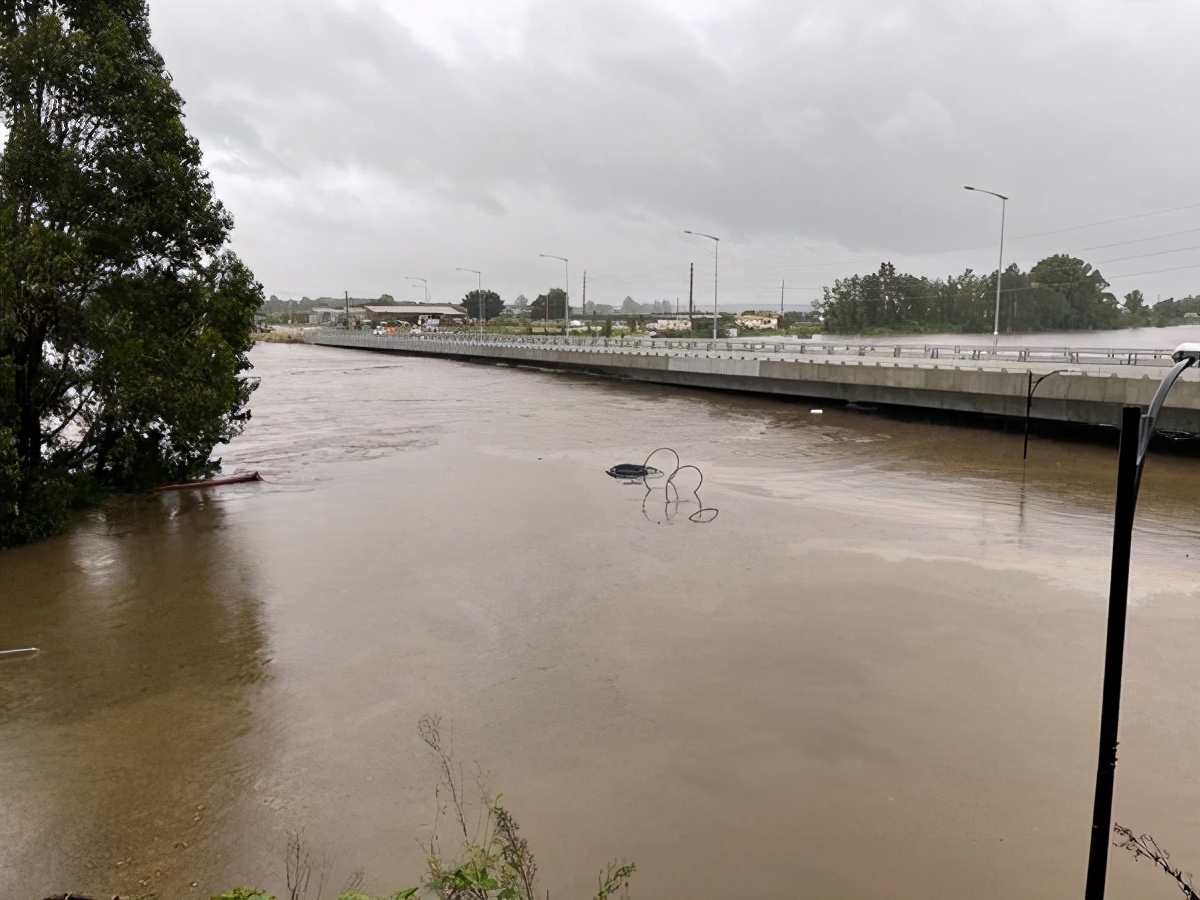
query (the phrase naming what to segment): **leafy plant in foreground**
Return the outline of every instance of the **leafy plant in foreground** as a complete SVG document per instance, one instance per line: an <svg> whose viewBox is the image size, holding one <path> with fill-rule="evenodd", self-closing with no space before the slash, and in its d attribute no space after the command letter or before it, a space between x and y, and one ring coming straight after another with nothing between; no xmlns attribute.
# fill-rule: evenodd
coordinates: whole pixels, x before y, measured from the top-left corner
<svg viewBox="0 0 1200 900"><path fill-rule="evenodd" d="M526 839L520 835L518 823L500 802L500 795L491 795L479 784L483 802L476 815L469 808L465 797L463 772L442 740L439 717L423 716L417 727L423 740L437 756L440 775L436 793L438 804L432 833L427 846L427 872L419 885L377 899L361 891L362 871L356 872L337 900L538 900L535 878L537 866ZM295 833L289 835L287 859L289 900L302 900L307 896L313 858ZM609 900L616 897L628 898L629 880L636 870L633 864L612 862L600 873L594 900ZM277 900L266 893L239 888L211 900ZM449 855L442 848L441 824L448 821L459 848ZM317 900L324 883L323 876L317 885Z"/></svg>

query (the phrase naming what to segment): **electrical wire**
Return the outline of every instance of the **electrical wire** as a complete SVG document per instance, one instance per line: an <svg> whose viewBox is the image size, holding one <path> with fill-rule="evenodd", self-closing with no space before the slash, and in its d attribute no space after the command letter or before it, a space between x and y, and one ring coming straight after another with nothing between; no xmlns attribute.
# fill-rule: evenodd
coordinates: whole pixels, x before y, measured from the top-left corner
<svg viewBox="0 0 1200 900"><path fill-rule="evenodd" d="M1181 211L1200 208L1200 203L1160 210L1103 220L1060 229L1015 236L1009 240L1019 240L1065 233L1125 221L1156 216Z"/></svg>
<svg viewBox="0 0 1200 900"><path fill-rule="evenodd" d="M1140 243L1170 237L1200 232L1200 228L1193 228L1180 231L1157 235L1149 237L1079 248L1078 252L1122 246L1136 243Z"/></svg>
<svg viewBox="0 0 1200 900"><path fill-rule="evenodd" d="M640 484L646 487L646 492L642 499L642 511L647 520L659 524L668 524L678 517L680 512L695 506L695 510L686 516L688 521L698 524L706 524L714 520L719 513L718 509L704 506L699 493L704 480L703 472L694 464L683 464L676 450L668 447L660 447L651 452L640 466L627 463L612 466L606 473L613 477L622 478L617 472L637 473L623 483L635 485ZM666 473L666 466L662 470L649 464L657 454L670 454L674 461L673 467L660 488L650 480L659 478ZM681 489L675 478L689 470L693 471L697 479L695 486ZM660 502L663 506L659 515Z"/></svg>
<svg viewBox="0 0 1200 900"><path fill-rule="evenodd" d="M1144 258L1198 250L1200 246L1192 246L1172 250L1158 251L1133 255L1123 257L1097 261L1096 265L1113 262Z"/></svg>
<svg viewBox="0 0 1200 900"><path fill-rule="evenodd" d="M1136 276L1178 271L1200 268L1200 263L1190 265L1137 272L1116 274L1111 277L1118 278L1134 277Z"/></svg>

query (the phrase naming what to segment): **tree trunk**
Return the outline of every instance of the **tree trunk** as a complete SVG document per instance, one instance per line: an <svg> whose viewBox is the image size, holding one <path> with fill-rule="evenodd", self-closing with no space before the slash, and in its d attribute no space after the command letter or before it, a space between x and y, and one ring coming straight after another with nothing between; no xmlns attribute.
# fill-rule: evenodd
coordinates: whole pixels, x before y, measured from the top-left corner
<svg viewBox="0 0 1200 900"><path fill-rule="evenodd" d="M15 388L18 411L17 452L22 469L27 475L40 466L42 445L41 420L41 410L37 403L37 389L42 367L42 351L45 335L44 326L32 326L23 339L17 343L15 356L16 368Z"/></svg>

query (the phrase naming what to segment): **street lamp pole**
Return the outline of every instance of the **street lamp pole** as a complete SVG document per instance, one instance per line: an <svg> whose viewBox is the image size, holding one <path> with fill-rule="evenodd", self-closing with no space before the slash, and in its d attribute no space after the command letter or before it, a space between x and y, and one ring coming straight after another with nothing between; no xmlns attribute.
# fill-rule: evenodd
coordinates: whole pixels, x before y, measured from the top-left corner
<svg viewBox="0 0 1200 900"><path fill-rule="evenodd" d="M684 233L707 238L714 241L714 305L713 328L713 340L715 341L718 336L718 312L718 279L719 257L719 238L709 234L697 232L685 229Z"/></svg>
<svg viewBox="0 0 1200 900"><path fill-rule="evenodd" d="M470 268L456 267L457 271L471 272L477 275L477 308L479 323L479 332L480 340L483 341L483 327L484 313L483 298L481 284L481 272Z"/></svg>
<svg viewBox="0 0 1200 900"><path fill-rule="evenodd" d="M1183 371L1200 360L1200 343L1186 343L1178 346L1172 356L1176 364L1164 378L1146 412L1136 406L1125 406L1123 410L1118 462L1105 660L1097 771L1085 895L1085 900L1103 900L1111 832L1112 801L1117 759L1117 741L1132 534L1138 492L1146 454L1167 394Z"/></svg>
<svg viewBox="0 0 1200 900"><path fill-rule="evenodd" d="M549 254L539 254L540 257L547 258L553 258L564 262L565 270L564 305L564 337L569 336L569 260L563 257ZM547 303L546 318L550 319L549 303L547 297Z"/></svg>
<svg viewBox="0 0 1200 900"><path fill-rule="evenodd" d="M1003 268L1003 253L1006 209L1007 197L998 193L970 186L963 186L966 190L984 193L1002 199L1002 209L999 257L997 279L993 339L993 353L994 355L998 344L998 330L1000 309L1001 283Z"/></svg>
<svg viewBox="0 0 1200 900"><path fill-rule="evenodd" d="M1027 399L1024 422L1023 464L1027 457L1029 430L1032 400L1034 392L1041 383L1052 375L1060 374L1066 376L1070 376L1082 374L1080 370L1070 368L1066 369L1059 369L1040 375L1035 381L1032 371L1028 372Z"/></svg>
<svg viewBox="0 0 1200 900"><path fill-rule="evenodd" d="M411 281L423 283L424 293L424 302L429 303L429 292L427 279L413 276L405 276Z"/></svg>

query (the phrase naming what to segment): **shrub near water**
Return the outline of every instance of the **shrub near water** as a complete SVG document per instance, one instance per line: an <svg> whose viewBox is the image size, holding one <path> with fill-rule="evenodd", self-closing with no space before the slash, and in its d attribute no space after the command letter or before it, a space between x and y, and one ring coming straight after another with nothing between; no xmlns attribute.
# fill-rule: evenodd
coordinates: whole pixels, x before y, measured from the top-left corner
<svg viewBox="0 0 1200 900"><path fill-rule="evenodd" d="M419 885L377 898L362 892L358 886L363 874L357 873L338 900L538 900L536 884L536 862L513 817L501 803L499 795L482 795L482 816L476 816L465 802L461 773L440 736L440 719L426 715L419 722L420 735L437 757L440 775L437 795L439 800L432 833L426 846L429 867ZM311 874L310 856L294 833L289 839L287 877L290 900L306 898ZM628 898L629 881L635 870L635 865L612 862L600 873L594 900L608 900L617 896ZM274 896L258 890L238 888L212 900L277 900ZM459 847L450 857L442 852L442 826L448 827ZM479 821L473 829L467 822Z"/></svg>

